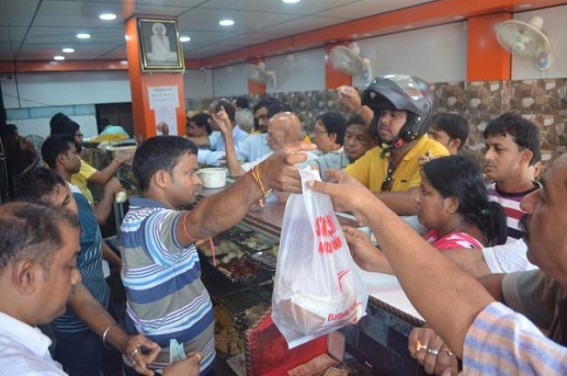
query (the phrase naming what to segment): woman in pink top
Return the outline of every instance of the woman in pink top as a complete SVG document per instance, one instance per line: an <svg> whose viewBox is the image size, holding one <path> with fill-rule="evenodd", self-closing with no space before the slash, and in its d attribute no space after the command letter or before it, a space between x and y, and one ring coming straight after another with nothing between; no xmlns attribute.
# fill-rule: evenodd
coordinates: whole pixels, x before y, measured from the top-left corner
<svg viewBox="0 0 567 376"><path fill-rule="evenodd" d="M418 221L429 230L423 237L439 249L472 248L480 249L484 246L492 246L505 243L506 239L506 216L501 206L494 202L490 202L480 169L477 163L468 158L459 155L435 159L423 165L421 175L422 179L420 194L416 197Z"/></svg>
<svg viewBox="0 0 567 376"><path fill-rule="evenodd" d="M418 221L429 229L423 238L440 250L470 248L475 249L506 243L506 217L503 209L498 203L490 202L480 168L477 163L463 156L450 156L431 160L422 166L420 194L416 197ZM364 233L353 228L345 227L343 229L354 259L362 269L375 272L392 273L391 269L386 259L370 242Z"/></svg>

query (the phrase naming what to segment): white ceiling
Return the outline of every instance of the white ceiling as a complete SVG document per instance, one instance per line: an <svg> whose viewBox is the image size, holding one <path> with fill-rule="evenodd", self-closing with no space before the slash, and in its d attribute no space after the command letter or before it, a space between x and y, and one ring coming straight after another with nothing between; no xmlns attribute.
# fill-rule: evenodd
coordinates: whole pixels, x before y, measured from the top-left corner
<svg viewBox="0 0 567 376"><path fill-rule="evenodd" d="M180 34L190 36L192 41L183 44L185 58L199 59L208 57L240 48L352 20L429 2L434 0L303 0L296 4L286 4L278 0L76 0L0 0L0 61L39 61L52 60L55 55L65 55L67 60L96 60L125 59L124 21L134 15L178 16ZM97 15L106 12L116 13L118 17L113 21L101 21ZM224 17L233 19L236 23L232 27L224 28L218 25L218 21ZM74 36L80 32L86 32L92 35L90 40L79 40ZM64 46L76 49L74 54L64 54L60 51Z"/></svg>

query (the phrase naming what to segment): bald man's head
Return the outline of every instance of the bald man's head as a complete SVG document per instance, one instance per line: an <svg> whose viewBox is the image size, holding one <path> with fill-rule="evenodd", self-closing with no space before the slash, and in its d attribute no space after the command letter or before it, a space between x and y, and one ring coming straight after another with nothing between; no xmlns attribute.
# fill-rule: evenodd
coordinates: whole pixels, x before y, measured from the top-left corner
<svg viewBox="0 0 567 376"><path fill-rule="evenodd" d="M298 117L294 114L290 112L283 112L275 115L269 120L268 127L268 142L272 150L276 151L282 149L288 144L295 143L302 140L303 135L301 123Z"/></svg>

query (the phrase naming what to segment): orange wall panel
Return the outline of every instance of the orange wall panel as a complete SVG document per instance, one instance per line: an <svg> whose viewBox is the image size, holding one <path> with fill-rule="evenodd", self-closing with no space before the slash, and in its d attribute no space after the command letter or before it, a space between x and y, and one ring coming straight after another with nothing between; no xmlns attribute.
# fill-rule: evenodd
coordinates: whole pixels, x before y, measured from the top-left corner
<svg viewBox="0 0 567 376"><path fill-rule="evenodd" d="M497 80L511 80L511 55L499 45L496 35L496 26L501 22L511 19L511 14L507 13L500 13L485 16L481 16L469 18L468 23L467 69L467 81Z"/></svg>

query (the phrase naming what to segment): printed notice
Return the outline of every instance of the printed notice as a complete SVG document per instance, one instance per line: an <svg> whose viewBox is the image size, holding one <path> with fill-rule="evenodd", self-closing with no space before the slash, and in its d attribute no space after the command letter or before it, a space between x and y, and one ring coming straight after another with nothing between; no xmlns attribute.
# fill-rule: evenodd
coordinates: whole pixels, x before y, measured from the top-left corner
<svg viewBox="0 0 567 376"><path fill-rule="evenodd" d="M179 107L179 101L178 90L177 86L160 86L158 87L148 87L149 103L150 109L154 110L158 108L175 108Z"/></svg>

